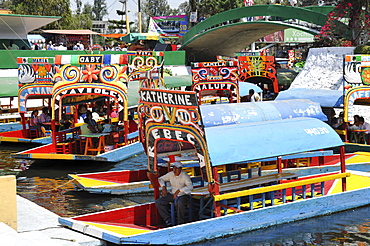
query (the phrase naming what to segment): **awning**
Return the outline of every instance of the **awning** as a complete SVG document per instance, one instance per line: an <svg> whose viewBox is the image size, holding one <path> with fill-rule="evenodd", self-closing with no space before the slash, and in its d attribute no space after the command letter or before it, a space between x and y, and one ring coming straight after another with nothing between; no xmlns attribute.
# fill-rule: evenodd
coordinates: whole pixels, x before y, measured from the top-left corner
<svg viewBox="0 0 370 246"><path fill-rule="evenodd" d="M125 36L121 37L120 40L127 43L134 43L140 40L159 40L160 38L158 34L154 33L130 33Z"/></svg>
<svg viewBox="0 0 370 246"><path fill-rule="evenodd" d="M343 107L343 91L341 90L334 90L316 89L296 88L292 88L287 90L279 92L278 96L275 100L299 99L309 99L320 104L323 107Z"/></svg>
<svg viewBox="0 0 370 246"><path fill-rule="evenodd" d="M296 99L294 100L274 101L252 102L240 103L236 104L232 103L209 105L200 105L200 109L203 117L203 124L207 127L211 127L223 125L241 124L285 119L301 117L305 117L316 118L322 121L327 121L327 116L323 113L319 104L307 99Z"/></svg>
<svg viewBox="0 0 370 246"><path fill-rule="evenodd" d="M211 162L213 166L250 161L272 157L280 156L335 147L344 145L338 134L327 124L317 119L304 117L299 118L251 123L213 127L205 128L207 144Z"/></svg>
<svg viewBox="0 0 370 246"><path fill-rule="evenodd" d="M27 39L27 34L32 31L55 21L59 20L62 17L52 16L40 16L24 15L20 15L0 14L0 21L1 39L12 39L16 40L23 39Z"/></svg>
<svg viewBox="0 0 370 246"><path fill-rule="evenodd" d="M94 34L98 35L99 33L91 31L92 30L86 30L83 29L79 30L43 30L44 33L57 34L74 35L90 35Z"/></svg>
<svg viewBox="0 0 370 246"><path fill-rule="evenodd" d="M124 34L115 33L111 34L98 34L101 36L111 38L120 38L127 35L128 34Z"/></svg>
<svg viewBox="0 0 370 246"><path fill-rule="evenodd" d="M29 34L28 36L27 34L27 39L31 42L39 42L37 41L45 42L45 38L42 36L38 34Z"/></svg>

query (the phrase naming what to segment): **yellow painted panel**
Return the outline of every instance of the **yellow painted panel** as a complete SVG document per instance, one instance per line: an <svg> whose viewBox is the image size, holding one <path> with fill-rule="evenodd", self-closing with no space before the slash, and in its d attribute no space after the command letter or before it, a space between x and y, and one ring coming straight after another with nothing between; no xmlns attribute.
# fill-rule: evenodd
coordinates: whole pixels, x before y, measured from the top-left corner
<svg viewBox="0 0 370 246"><path fill-rule="evenodd" d="M8 142L25 142L23 141L19 141L19 138L9 137L1 137L1 141Z"/></svg>
<svg viewBox="0 0 370 246"><path fill-rule="evenodd" d="M346 183L347 191L354 190L362 188L365 188L370 186L370 177L361 176L352 174L349 178L346 179ZM342 191L342 181L340 178L335 184L333 188L330 192L330 194L341 193Z"/></svg>
<svg viewBox="0 0 370 246"><path fill-rule="evenodd" d="M347 159L346 160L346 164L352 164L359 163L370 162L370 153L362 152L356 152L356 155Z"/></svg>
<svg viewBox="0 0 370 246"><path fill-rule="evenodd" d="M16 190L16 180L14 175L8 175L6 176L0 176L0 198L1 196L0 203L0 221L3 222L15 230L17 230L17 213Z"/></svg>
<svg viewBox="0 0 370 246"><path fill-rule="evenodd" d="M138 229L126 227L116 226L101 224L96 223L84 222L87 224L92 225L99 228L110 231L116 233L126 236L136 235L139 234L147 232L150 232L151 230Z"/></svg>
<svg viewBox="0 0 370 246"><path fill-rule="evenodd" d="M70 160L74 160L75 158L75 156L70 154L58 154L40 153L32 153L32 158L39 159L55 159Z"/></svg>
<svg viewBox="0 0 370 246"><path fill-rule="evenodd" d="M304 180L295 181L288 183L275 185L252 189L245 190L218 195L214 196L214 200L216 201L220 201L233 198L263 193L284 189L316 183L347 177L351 176L351 174L349 173L339 173L341 174L336 174Z"/></svg>
<svg viewBox="0 0 370 246"><path fill-rule="evenodd" d="M89 187L96 187L101 186L114 185L118 183L103 181L95 180L93 179L80 177L76 175L70 174L68 175L79 183L84 187L88 188Z"/></svg>

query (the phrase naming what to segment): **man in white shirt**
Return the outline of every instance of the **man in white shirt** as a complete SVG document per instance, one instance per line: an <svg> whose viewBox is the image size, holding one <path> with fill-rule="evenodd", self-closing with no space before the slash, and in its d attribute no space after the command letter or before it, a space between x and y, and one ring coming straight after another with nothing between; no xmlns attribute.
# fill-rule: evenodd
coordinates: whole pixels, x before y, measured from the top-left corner
<svg viewBox="0 0 370 246"><path fill-rule="evenodd" d="M182 166L181 162L173 162L173 171L166 174L158 179L159 183L162 188L162 196L155 201L158 211L168 227L172 225L171 220L170 214L168 208L168 204L175 201L175 207L177 212L178 224L183 224L185 221L185 208L188 203L190 198L189 196L193 187L190 177L187 173L182 170ZM167 182L171 183L172 191L168 192L167 190L166 183Z"/></svg>

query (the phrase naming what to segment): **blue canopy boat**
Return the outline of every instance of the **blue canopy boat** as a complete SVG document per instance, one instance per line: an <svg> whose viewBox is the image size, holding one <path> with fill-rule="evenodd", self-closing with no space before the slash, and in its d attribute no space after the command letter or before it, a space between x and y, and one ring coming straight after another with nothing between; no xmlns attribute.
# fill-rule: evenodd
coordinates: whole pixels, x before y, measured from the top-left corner
<svg viewBox="0 0 370 246"><path fill-rule="evenodd" d="M365 205L370 203L369 175L361 173L351 174L345 170L343 142L332 128L317 118L289 118L255 122L234 122L230 124L226 121L219 120L219 124L204 124L205 114L198 106L195 92L190 92L141 88L140 93L141 103L138 109L142 119L141 132L148 160L148 176L154 188L154 199L159 198L158 173L158 160L165 156L172 160L176 159L175 155L194 156L198 159L203 181L206 186L194 188L188 212L189 214L188 223L170 227L165 226L157 211L154 202L140 205L67 218L58 218L61 224L78 231L118 244L181 245L257 229L269 226L317 216ZM301 177L299 171L293 174L281 169L281 156L326 149L339 146L341 155L341 164L334 173L326 173L325 168L318 168L322 173L318 175ZM241 161L245 162L274 157L278 161L278 169L276 173L253 177L247 179L222 183L218 174L218 168L224 165L229 166ZM218 112L216 106L212 104L214 113ZM172 219L176 221L174 213Z"/></svg>

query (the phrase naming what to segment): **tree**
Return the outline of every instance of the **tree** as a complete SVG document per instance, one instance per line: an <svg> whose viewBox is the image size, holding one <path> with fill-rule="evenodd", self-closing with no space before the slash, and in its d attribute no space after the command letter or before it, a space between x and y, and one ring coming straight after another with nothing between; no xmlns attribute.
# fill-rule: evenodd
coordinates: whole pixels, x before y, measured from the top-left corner
<svg viewBox="0 0 370 246"><path fill-rule="evenodd" d="M330 46L350 46L354 45L356 46L368 42L369 39L370 23L369 0L340 0L338 4L333 11L328 14L328 20L322 28L320 32L317 36L317 41ZM341 21L348 24L348 30L343 29L338 27L337 21Z"/></svg>
<svg viewBox="0 0 370 246"><path fill-rule="evenodd" d="M77 3L76 14L73 16L72 21L72 22L69 27L71 29L91 29L92 27L92 5L88 3L86 3L81 11L81 5L80 7ZM81 4L83 3L80 0ZM76 2L76 4L78 0L77 0Z"/></svg>
<svg viewBox="0 0 370 246"><path fill-rule="evenodd" d="M168 4L167 0L144 0L141 5L142 9L142 15L143 31L147 31L147 29L151 17L160 16L165 16L172 15L177 13L176 10L171 9L171 8Z"/></svg>
<svg viewBox="0 0 370 246"><path fill-rule="evenodd" d="M59 21L51 23L52 24L47 25L47 28L52 29L63 29L68 28L72 21L72 12L70 8L70 0L55 0L51 1L45 0L13 0L13 5L12 3L11 10L16 14L30 15L51 16L60 16L62 17Z"/></svg>
<svg viewBox="0 0 370 246"><path fill-rule="evenodd" d="M206 16L206 17L214 15L231 9L243 7L243 1L227 0L222 1L216 0L202 0L196 4L196 9L198 13L198 16Z"/></svg>
<svg viewBox="0 0 370 246"><path fill-rule="evenodd" d="M92 9L92 13L93 19L94 20L102 21L104 16L108 15L107 9L106 0L94 0L94 4Z"/></svg>

